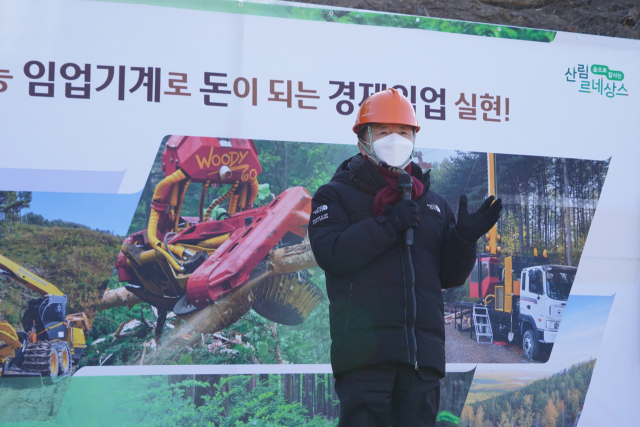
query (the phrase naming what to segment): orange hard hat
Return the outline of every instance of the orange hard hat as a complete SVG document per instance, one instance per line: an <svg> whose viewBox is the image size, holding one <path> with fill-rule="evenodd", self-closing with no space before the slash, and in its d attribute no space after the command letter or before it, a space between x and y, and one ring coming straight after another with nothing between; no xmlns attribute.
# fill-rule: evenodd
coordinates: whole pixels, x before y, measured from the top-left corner
<svg viewBox="0 0 640 427"><path fill-rule="evenodd" d="M356 134L360 127L369 123L378 123L401 124L415 127L417 133L420 129L413 107L409 100L395 89L391 88L375 93L365 100L360 109L353 130Z"/></svg>

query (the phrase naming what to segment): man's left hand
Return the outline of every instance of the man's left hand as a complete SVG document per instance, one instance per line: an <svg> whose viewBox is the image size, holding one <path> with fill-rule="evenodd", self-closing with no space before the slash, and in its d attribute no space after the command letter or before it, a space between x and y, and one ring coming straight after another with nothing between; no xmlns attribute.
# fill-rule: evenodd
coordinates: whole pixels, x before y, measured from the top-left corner
<svg viewBox="0 0 640 427"><path fill-rule="evenodd" d="M477 211L471 214L468 211L468 203L466 195L460 195L458 219L456 230L459 236L463 239L470 242L475 242L490 230L497 221L502 207L501 199L494 200L494 196L488 197Z"/></svg>

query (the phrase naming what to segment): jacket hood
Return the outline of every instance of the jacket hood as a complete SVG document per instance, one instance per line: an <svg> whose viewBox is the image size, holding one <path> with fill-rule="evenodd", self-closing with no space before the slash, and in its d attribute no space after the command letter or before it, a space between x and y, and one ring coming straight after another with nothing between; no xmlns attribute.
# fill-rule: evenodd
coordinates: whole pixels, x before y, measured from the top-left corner
<svg viewBox="0 0 640 427"><path fill-rule="evenodd" d="M367 160L360 153L342 162L338 167L331 180L332 181L341 182L358 188L362 191L366 193L374 195L381 189L388 185L378 171L374 164ZM418 164L412 162L411 175L415 177L424 184L423 194L426 194L430 186L430 169L424 174Z"/></svg>

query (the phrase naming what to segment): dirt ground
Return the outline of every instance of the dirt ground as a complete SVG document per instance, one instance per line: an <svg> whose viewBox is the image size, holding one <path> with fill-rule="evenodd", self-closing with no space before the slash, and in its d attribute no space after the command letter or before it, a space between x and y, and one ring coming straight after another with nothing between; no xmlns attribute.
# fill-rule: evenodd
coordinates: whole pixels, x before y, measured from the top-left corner
<svg viewBox="0 0 640 427"><path fill-rule="evenodd" d="M534 361L528 360L524 357L521 343L510 343L506 346L500 346L493 344L477 344L475 334L471 340L469 331L463 332L459 332L451 323L444 326L446 339L445 343L446 359L447 363L542 363L547 362L549 355L541 351L541 357L539 361ZM493 340L507 342L507 338L502 336L496 335Z"/></svg>
<svg viewBox="0 0 640 427"><path fill-rule="evenodd" d="M640 26L636 12L640 13L640 0L482 0L297 0L307 3L424 16L543 29L636 39L640 39Z"/></svg>

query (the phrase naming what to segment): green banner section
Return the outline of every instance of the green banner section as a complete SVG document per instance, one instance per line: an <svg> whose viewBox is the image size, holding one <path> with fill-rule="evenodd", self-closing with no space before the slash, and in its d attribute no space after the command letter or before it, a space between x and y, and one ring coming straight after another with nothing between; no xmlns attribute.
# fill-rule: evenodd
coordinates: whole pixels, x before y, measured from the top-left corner
<svg viewBox="0 0 640 427"><path fill-rule="evenodd" d="M609 80L618 81L622 81L624 78L624 73L620 71L611 70L605 65L595 64L591 66L591 70L593 74L605 76Z"/></svg>
<svg viewBox="0 0 640 427"><path fill-rule="evenodd" d="M138 420L135 416L140 410L146 403L140 398L148 385L144 377L116 376L118 377L73 377L67 378L53 385L28 383L23 378L4 379L0 388L0 425L8 427L45 426L57 427L74 425L83 426L134 425ZM33 388L22 388L26 386Z"/></svg>
<svg viewBox="0 0 640 427"><path fill-rule="evenodd" d="M304 403L287 401L281 392L282 382L281 375L276 374L267 380L261 379L266 376L240 375L223 377L218 375L198 376L172 376L71 377L58 384L25 389L16 383L0 387L0 424L4 427L58 427L77 426L106 427L119 426L169 427L173 426L268 427L335 427L338 418L327 419L317 412L313 414L308 411L308 400ZM331 374L323 374L324 382L331 381ZM329 405L337 405L332 400Z"/></svg>
<svg viewBox="0 0 640 427"><path fill-rule="evenodd" d="M399 28L408 28L489 37L541 42L552 42L556 35L555 31L503 26L489 24L425 17L353 10L332 10L325 8L305 7L223 0L89 0L116 3L140 4L176 8L269 17L349 24Z"/></svg>
<svg viewBox="0 0 640 427"><path fill-rule="evenodd" d="M70 377L53 384L41 381L28 381L24 378L0 379L0 423L3 427L130 426L168 427L172 426L263 427L336 427L340 413L339 404L333 388L332 374L262 374L258 375L207 375ZM441 382L440 407L436 427L456 427L474 375L474 370L462 373L449 373Z"/></svg>

